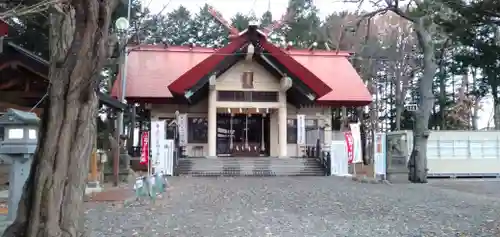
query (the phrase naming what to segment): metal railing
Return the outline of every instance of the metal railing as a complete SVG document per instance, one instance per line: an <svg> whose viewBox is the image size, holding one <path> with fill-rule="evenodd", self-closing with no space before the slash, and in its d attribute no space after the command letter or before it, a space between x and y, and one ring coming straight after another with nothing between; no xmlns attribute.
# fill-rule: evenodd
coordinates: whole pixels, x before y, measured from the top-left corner
<svg viewBox="0 0 500 237"><path fill-rule="evenodd" d="M321 157L319 157L320 163L321 163L323 167L325 172L325 176L331 176L331 155L330 151L326 150L323 150L321 153Z"/></svg>
<svg viewBox="0 0 500 237"><path fill-rule="evenodd" d="M321 143L320 139L317 139L316 145L306 145L305 150L305 156L308 158L315 158L322 166L325 172L325 176L330 176L331 174L331 156L330 151L328 147L323 147Z"/></svg>

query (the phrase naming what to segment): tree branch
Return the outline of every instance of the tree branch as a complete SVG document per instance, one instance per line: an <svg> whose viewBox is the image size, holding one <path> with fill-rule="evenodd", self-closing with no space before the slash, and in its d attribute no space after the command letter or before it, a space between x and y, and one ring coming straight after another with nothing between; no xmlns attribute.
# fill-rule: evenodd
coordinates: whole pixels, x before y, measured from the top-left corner
<svg viewBox="0 0 500 237"><path fill-rule="evenodd" d="M362 22L366 19L370 19L376 16L377 15L381 14L385 14L386 12L390 10L387 6L386 8L381 9L371 12L365 14L361 16L360 17L358 21L356 22L355 26L356 30L358 29Z"/></svg>
<svg viewBox="0 0 500 237"><path fill-rule="evenodd" d="M39 2L32 5L29 5L19 4L15 6L10 9L5 10L7 11L0 12L0 20L5 20L9 18L15 17L19 17L36 13L44 12L45 11L56 4L61 2L61 0L43 0Z"/></svg>
<svg viewBox="0 0 500 237"><path fill-rule="evenodd" d="M390 11L407 20L415 24L419 24L418 20L405 13L408 11L404 11L399 8L400 4L399 0L385 0L386 6L385 8L382 8L365 14L361 16L355 25L356 29L358 29L361 23L362 22L366 19L370 19L376 16L377 15L384 14ZM410 9L410 4L414 1L410 1L408 4L407 9Z"/></svg>

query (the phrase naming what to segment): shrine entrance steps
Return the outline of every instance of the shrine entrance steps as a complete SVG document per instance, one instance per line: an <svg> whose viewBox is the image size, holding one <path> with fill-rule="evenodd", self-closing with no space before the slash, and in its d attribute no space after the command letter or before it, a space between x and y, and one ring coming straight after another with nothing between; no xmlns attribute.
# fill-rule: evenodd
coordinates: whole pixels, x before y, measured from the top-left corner
<svg viewBox="0 0 500 237"><path fill-rule="evenodd" d="M197 176L325 176L325 169L315 158L287 158L265 157L220 157L215 159L205 158L180 158L177 169L178 175Z"/></svg>

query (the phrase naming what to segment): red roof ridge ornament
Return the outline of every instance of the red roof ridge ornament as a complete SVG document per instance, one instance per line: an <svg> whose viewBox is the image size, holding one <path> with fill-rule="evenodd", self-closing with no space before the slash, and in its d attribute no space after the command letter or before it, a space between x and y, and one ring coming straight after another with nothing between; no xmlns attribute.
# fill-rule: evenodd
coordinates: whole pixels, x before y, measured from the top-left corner
<svg viewBox="0 0 500 237"><path fill-rule="evenodd" d="M253 20L249 22L249 27L241 32L236 28L229 23L222 15L222 14L210 5L208 5L208 10L211 15L220 23L228 29L230 33L229 39L232 40L244 34L248 31L248 28L254 28L258 33L266 38L276 29L280 27L289 19L293 16L292 12L288 11L281 16L280 20L274 22L270 25L262 29L258 29L259 22Z"/></svg>
<svg viewBox="0 0 500 237"><path fill-rule="evenodd" d="M226 20L225 19L219 11L215 10L212 6L208 5L208 10L211 15L224 26L230 31L230 33L229 38L232 39L238 36L240 33L238 29L234 27Z"/></svg>
<svg viewBox="0 0 500 237"><path fill-rule="evenodd" d="M4 37L8 35L8 32L9 26L5 21L0 19L0 37Z"/></svg>
<svg viewBox="0 0 500 237"><path fill-rule="evenodd" d="M5 21L0 19L0 53L4 52L3 51L3 47L4 37L8 35L9 26Z"/></svg>
<svg viewBox="0 0 500 237"><path fill-rule="evenodd" d="M279 20L266 27L262 30L263 34L267 37L272 33L274 32L274 30L280 27L284 24L292 17L293 17L293 13L291 11L287 10L287 12L285 12Z"/></svg>

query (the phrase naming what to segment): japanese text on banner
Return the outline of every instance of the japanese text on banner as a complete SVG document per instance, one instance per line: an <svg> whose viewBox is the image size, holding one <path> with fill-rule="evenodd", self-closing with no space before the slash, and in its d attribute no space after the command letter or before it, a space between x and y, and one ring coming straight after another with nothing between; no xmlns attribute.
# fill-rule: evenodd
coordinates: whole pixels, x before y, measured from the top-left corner
<svg viewBox="0 0 500 237"><path fill-rule="evenodd" d="M352 163L354 159L354 140L351 132L344 132L344 134L346 146L348 158L348 164L352 164Z"/></svg>
<svg viewBox="0 0 500 237"><path fill-rule="evenodd" d="M140 164L147 164L149 160L149 133L148 131L144 131L142 134L141 141L141 151Z"/></svg>

